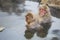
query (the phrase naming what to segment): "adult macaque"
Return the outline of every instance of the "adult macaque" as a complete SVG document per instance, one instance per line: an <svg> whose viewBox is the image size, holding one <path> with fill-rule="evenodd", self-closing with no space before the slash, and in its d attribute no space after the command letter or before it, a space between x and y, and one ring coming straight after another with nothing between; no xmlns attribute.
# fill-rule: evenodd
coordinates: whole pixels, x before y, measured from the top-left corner
<svg viewBox="0 0 60 40"><path fill-rule="evenodd" d="M40 4L39 7L39 11L38 16L39 14L38 19L39 23L47 23L51 22L51 15L50 10L47 4Z"/></svg>

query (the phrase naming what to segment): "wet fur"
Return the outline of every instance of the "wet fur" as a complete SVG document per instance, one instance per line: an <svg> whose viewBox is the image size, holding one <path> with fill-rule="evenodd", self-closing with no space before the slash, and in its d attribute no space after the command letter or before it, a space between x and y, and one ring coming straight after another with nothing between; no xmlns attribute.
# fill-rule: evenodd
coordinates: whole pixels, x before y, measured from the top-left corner
<svg viewBox="0 0 60 40"><path fill-rule="evenodd" d="M39 23L46 23L51 22L51 15L50 10L47 4L40 4L39 8L41 8L42 7L43 9L44 7L47 12L44 16L40 16L39 14L41 13L38 13L38 18L37 16Z"/></svg>
<svg viewBox="0 0 60 40"><path fill-rule="evenodd" d="M28 29L35 24L35 21L33 13L30 12L29 11L25 17L26 19L26 26ZM30 16L29 17L29 18L26 17Z"/></svg>
<svg viewBox="0 0 60 40"><path fill-rule="evenodd" d="M47 13L43 16L40 16L39 13L36 15L31 12L28 12L25 17L26 19L26 25L27 29L31 29L29 28L33 29L37 28L35 29L39 28L37 29L42 28L43 28L41 24L50 23L51 21L51 15L49 7L45 4L42 4L38 7L41 8L42 7L46 9ZM26 17L29 16L29 18Z"/></svg>
<svg viewBox="0 0 60 40"><path fill-rule="evenodd" d="M30 12L29 11L25 17L26 19L26 25L27 29L37 29L42 28L37 19L37 15L34 14ZM27 16L29 16L29 19L27 19ZM30 19L31 18L33 19ZM30 20L30 21L29 22L29 20Z"/></svg>

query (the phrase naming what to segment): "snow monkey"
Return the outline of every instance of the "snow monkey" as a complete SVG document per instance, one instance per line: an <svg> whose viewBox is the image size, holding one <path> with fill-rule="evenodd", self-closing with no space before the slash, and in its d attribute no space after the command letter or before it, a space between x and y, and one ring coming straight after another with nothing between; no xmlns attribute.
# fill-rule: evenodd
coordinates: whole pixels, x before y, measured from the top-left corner
<svg viewBox="0 0 60 40"><path fill-rule="evenodd" d="M38 17L39 23L47 23L51 22L51 16L50 9L48 5L45 0L43 0L39 6L38 16L39 15ZM42 2L45 1L45 3Z"/></svg>
<svg viewBox="0 0 60 40"><path fill-rule="evenodd" d="M26 21L26 25L27 29L36 29L40 27L41 25L36 21L38 21L36 16L38 16L32 13L33 12L28 12L26 16L25 15Z"/></svg>

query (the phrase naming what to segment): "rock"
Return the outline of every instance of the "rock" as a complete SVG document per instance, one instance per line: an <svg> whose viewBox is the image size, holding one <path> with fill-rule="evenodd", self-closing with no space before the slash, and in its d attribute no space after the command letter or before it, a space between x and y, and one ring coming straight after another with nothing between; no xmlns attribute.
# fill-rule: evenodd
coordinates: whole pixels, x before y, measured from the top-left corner
<svg viewBox="0 0 60 40"><path fill-rule="evenodd" d="M59 40L57 37L53 37L51 40Z"/></svg>
<svg viewBox="0 0 60 40"><path fill-rule="evenodd" d="M6 28L2 26L1 26L0 28L0 32L1 32Z"/></svg>

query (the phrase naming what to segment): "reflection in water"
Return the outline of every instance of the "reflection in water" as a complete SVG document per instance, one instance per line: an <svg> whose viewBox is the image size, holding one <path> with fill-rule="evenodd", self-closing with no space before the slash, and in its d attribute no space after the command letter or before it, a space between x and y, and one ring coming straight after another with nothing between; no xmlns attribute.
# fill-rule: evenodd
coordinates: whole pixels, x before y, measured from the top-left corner
<svg viewBox="0 0 60 40"><path fill-rule="evenodd" d="M60 30L53 30L53 34L60 33Z"/></svg>
<svg viewBox="0 0 60 40"><path fill-rule="evenodd" d="M25 35L24 35L26 39L30 39L34 36L35 30L26 30L25 33Z"/></svg>
<svg viewBox="0 0 60 40"><path fill-rule="evenodd" d="M47 31L43 30L45 29L41 29L37 31L37 36L43 38L47 36Z"/></svg>
<svg viewBox="0 0 60 40"><path fill-rule="evenodd" d="M51 40L59 40L57 37L53 37Z"/></svg>
<svg viewBox="0 0 60 40"><path fill-rule="evenodd" d="M37 36L43 38L47 36L49 28L51 27L51 23L44 23L46 24L41 24L43 27L44 28L37 31Z"/></svg>
<svg viewBox="0 0 60 40"><path fill-rule="evenodd" d="M56 29L51 32L57 36L55 37L53 37L52 40L60 40L60 30L58 29Z"/></svg>
<svg viewBox="0 0 60 40"><path fill-rule="evenodd" d="M51 27L51 23L48 23L44 24L40 24L44 27L37 30L33 29L28 29L25 31L25 35L24 35L26 39L30 39L34 36L35 32L37 36L41 38L43 38L47 36L49 28Z"/></svg>

